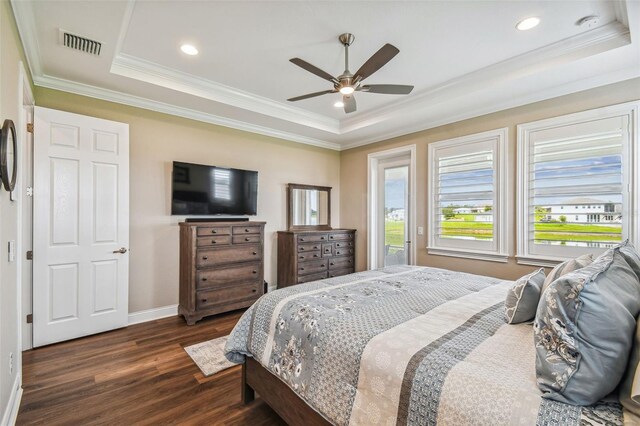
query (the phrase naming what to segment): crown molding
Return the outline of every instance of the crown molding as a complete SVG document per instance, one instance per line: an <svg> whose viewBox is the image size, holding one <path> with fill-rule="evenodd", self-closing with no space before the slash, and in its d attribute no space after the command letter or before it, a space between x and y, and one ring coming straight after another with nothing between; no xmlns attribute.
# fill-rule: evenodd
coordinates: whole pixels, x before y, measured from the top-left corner
<svg viewBox="0 0 640 426"><path fill-rule="evenodd" d="M631 43L630 32L626 26L617 21L606 25L559 41L525 53L447 81L441 84L428 89L416 95L355 116L343 119L341 123L341 135L405 115L410 111L415 114L419 107L432 105L443 99L450 99L458 97L466 97L472 92L549 69L565 63L590 56Z"/></svg>
<svg viewBox="0 0 640 426"><path fill-rule="evenodd" d="M492 103L486 106L469 110L453 115L449 115L445 118L425 121L413 126L407 126L388 132L378 134L374 137L360 140L355 142L347 142L340 145L342 151L418 132L480 116L526 105L602 86L640 77L640 69L633 67L590 78L579 80L553 87L533 93L512 98L500 103ZM459 110L463 110L465 99L458 99Z"/></svg>
<svg viewBox="0 0 640 426"><path fill-rule="evenodd" d="M122 76L153 84L202 98L211 100L283 120L335 134L340 134L340 121L279 102L209 80L176 70L139 58L122 53L117 53L113 60L110 72Z"/></svg>
<svg viewBox="0 0 640 426"><path fill-rule="evenodd" d="M107 101L172 115L203 122L245 131L313 146L334 150L342 149L339 144L308 137L263 126L256 125L245 122L198 111L120 92L50 76L34 76L34 85L62 91Z"/></svg>
<svg viewBox="0 0 640 426"><path fill-rule="evenodd" d="M33 9L33 2L29 1L10 0L11 5L22 43L29 68L32 76L42 75L42 67L40 59L40 51L37 36L37 27L35 21L35 15Z"/></svg>

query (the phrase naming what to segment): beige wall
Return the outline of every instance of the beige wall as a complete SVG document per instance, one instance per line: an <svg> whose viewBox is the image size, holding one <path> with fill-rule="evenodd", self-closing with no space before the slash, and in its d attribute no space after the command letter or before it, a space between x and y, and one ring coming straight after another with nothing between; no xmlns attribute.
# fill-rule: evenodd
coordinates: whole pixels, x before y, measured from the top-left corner
<svg viewBox="0 0 640 426"><path fill-rule="evenodd" d="M534 267L517 265L514 260L516 231L516 143L516 125L523 123L619 103L640 99L640 79L635 79L487 115L392 139L375 144L343 151L341 155L341 226L358 229L357 250L357 269L366 269L367 238L367 154L405 145L417 144L417 211L416 226L423 226L426 234L417 238L417 260L418 264L510 279L516 279ZM509 127L509 167L508 171L510 200L509 211L513 225L509 236L511 256L507 265L493 262L428 255L426 250L427 240L427 147L429 143L503 127Z"/></svg>
<svg viewBox="0 0 640 426"><path fill-rule="evenodd" d="M130 127L130 312L176 304L178 300L178 224L183 218L170 216L170 178L172 160L255 170L259 171L258 194L258 215L253 219L266 221L265 278L271 285L275 285L276 269L276 231L286 229L286 184L290 182L332 186L333 220L335 227L339 223L340 201L339 175L340 159L338 152L304 145L117 104L37 87L35 93L36 105L127 123Z"/></svg>
<svg viewBox="0 0 640 426"><path fill-rule="evenodd" d="M20 323L19 318L18 298L19 290L17 272L18 261L8 262L7 249L7 243L12 240L17 241L18 237L18 201L9 201L9 193L0 188L0 423L2 416L8 414L8 405L12 390L21 367L21 349L18 341ZM0 0L0 123L6 119L12 119L17 126L19 109L19 61L26 63L10 5L7 0ZM13 354L13 373L9 375L9 354ZM21 129L17 128L19 134Z"/></svg>

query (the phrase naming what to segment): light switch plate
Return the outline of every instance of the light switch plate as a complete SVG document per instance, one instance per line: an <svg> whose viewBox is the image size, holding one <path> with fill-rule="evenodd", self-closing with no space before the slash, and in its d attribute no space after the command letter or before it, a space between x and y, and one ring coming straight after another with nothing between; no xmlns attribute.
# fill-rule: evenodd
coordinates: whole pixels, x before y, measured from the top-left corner
<svg viewBox="0 0 640 426"><path fill-rule="evenodd" d="M15 261L16 244L15 240L12 240L8 242L8 261L11 262Z"/></svg>
<svg viewBox="0 0 640 426"><path fill-rule="evenodd" d="M424 233L424 229L421 225L419 228L418 226L418 235L423 235Z"/></svg>

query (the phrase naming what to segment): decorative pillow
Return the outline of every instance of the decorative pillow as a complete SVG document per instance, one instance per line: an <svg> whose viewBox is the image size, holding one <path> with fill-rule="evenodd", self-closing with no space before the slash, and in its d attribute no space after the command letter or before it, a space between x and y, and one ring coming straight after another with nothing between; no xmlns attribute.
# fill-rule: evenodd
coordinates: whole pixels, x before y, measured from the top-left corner
<svg viewBox="0 0 640 426"><path fill-rule="evenodd" d="M635 337L632 350L629 356L629 360L625 374L619 388L619 399L623 406L634 414L640 416L640 370L639 366L640 362L640 327L636 326ZM638 317L636 321L640 320Z"/></svg>
<svg viewBox="0 0 640 426"><path fill-rule="evenodd" d="M507 321L510 325L529 321L534 318L540 298L541 290L545 277L544 268L539 269L518 279L507 294L505 305L505 312Z"/></svg>
<svg viewBox="0 0 640 426"><path fill-rule="evenodd" d="M542 287L541 294L549 287L549 285L557 279L566 274L587 266L593 262L593 254L586 254L578 257L574 259L570 259L559 264L555 266L546 278Z"/></svg>
<svg viewBox="0 0 640 426"><path fill-rule="evenodd" d="M624 374L636 327L636 318L640 310L640 281L620 252L621 247L616 247L605 252L590 265L565 275L554 281L542 295L534 323L534 340L536 348L536 371L538 386L544 393L545 398L576 405L592 405L613 391L617 386Z"/></svg>
<svg viewBox="0 0 640 426"><path fill-rule="evenodd" d="M619 245L621 254L629 265L634 271L640 280L640 256L633 245L627 240Z"/></svg>

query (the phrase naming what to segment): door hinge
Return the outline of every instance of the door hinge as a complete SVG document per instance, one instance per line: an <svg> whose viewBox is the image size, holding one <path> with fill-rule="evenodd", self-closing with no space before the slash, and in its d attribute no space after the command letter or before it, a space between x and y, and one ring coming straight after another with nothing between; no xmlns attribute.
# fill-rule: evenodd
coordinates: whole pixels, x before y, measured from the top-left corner
<svg viewBox="0 0 640 426"><path fill-rule="evenodd" d="M33 323L33 314L28 314L26 317L26 323L31 324Z"/></svg>
<svg viewBox="0 0 640 426"><path fill-rule="evenodd" d="M33 260L33 250L32 252L31 250L26 252L26 259L29 260Z"/></svg>
<svg viewBox="0 0 640 426"><path fill-rule="evenodd" d="M34 131L34 124L32 123L27 123L27 132L29 133L33 133Z"/></svg>
<svg viewBox="0 0 640 426"><path fill-rule="evenodd" d="M26 189L26 195L32 197L33 197L33 188L32 186L28 186Z"/></svg>

